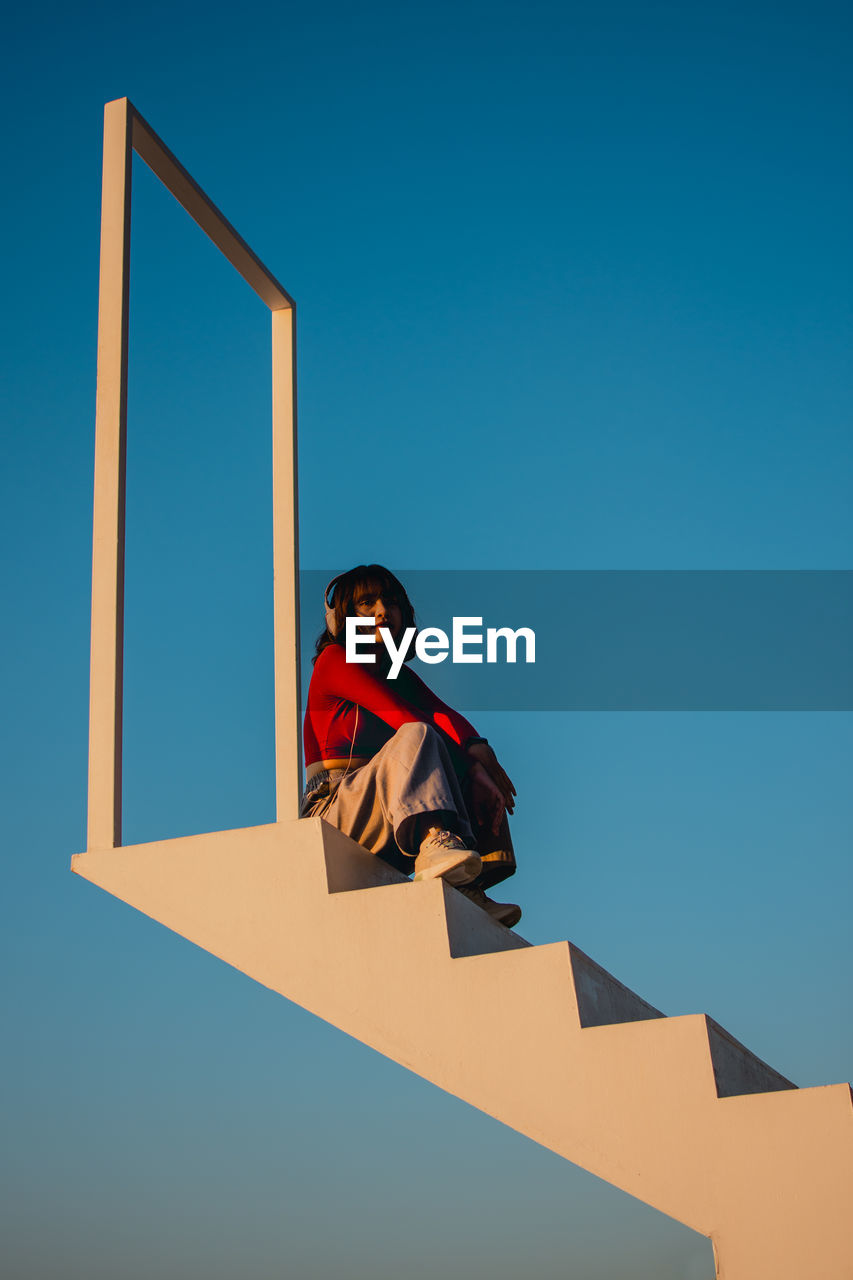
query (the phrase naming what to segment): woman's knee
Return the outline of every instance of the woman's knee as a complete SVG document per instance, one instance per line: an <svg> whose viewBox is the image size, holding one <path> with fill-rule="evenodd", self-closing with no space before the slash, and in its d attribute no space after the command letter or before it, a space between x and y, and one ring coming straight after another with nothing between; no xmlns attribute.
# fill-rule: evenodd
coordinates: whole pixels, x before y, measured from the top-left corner
<svg viewBox="0 0 853 1280"><path fill-rule="evenodd" d="M421 722L410 722L399 727L389 744L391 757L397 760L406 762L408 767L413 768L418 764L431 768L438 764L446 767L448 763L445 746L438 731L431 725Z"/></svg>
<svg viewBox="0 0 853 1280"><path fill-rule="evenodd" d="M437 739L439 735L432 725L421 722L408 722L399 727L394 735L397 742L418 747L431 738Z"/></svg>

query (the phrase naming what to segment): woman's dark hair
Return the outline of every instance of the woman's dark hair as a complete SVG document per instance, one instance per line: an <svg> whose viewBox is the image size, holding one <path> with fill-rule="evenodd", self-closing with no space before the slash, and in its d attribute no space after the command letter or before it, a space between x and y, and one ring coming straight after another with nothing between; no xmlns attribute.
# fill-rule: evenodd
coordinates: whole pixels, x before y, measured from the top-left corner
<svg viewBox="0 0 853 1280"><path fill-rule="evenodd" d="M388 569L381 564L359 565L343 573L336 578L330 592L335 618L336 635L332 635L326 626L316 641L314 663L326 647L332 644L345 645L345 618L355 614L354 600L364 591L374 588L385 601L393 599L400 606L403 630L415 626L414 610L406 591L399 579Z"/></svg>

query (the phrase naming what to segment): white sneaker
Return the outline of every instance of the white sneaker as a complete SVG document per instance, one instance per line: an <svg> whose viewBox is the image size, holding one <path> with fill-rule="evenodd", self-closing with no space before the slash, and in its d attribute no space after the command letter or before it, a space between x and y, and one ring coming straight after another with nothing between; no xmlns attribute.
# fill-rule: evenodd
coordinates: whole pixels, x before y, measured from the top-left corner
<svg viewBox="0 0 853 1280"><path fill-rule="evenodd" d="M435 827L430 829L420 845L420 850L415 862L414 881L442 878L450 885L457 886L464 885L475 879L482 869L482 861L478 853L468 848L459 836L445 829Z"/></svg>

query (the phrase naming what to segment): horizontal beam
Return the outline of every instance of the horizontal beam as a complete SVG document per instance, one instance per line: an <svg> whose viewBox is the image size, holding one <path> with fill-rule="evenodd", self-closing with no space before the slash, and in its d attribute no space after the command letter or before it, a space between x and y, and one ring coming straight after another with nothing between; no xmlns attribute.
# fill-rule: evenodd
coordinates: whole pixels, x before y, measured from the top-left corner
<svg viewBox="0 0 853 1280"><path fill-rule="evenodd" d="M132 147L269 308L273 311L292 308L293 300L159 137L133 106L128 103L132 125Z"/></svg>

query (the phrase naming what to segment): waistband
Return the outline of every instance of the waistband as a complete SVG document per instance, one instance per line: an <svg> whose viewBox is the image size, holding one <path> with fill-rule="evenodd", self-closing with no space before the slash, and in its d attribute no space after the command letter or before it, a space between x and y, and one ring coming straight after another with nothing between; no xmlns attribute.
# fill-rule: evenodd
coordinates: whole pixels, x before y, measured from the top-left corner
<svg viewBox="0 0 853 1280"><path fill-rule="evenodd" d="M303 799L312 795L328 784L339 781L347 772L356 772L352 769L335 769L331 770L322 770L317 772L306 784L303 794Z"/></svg>

